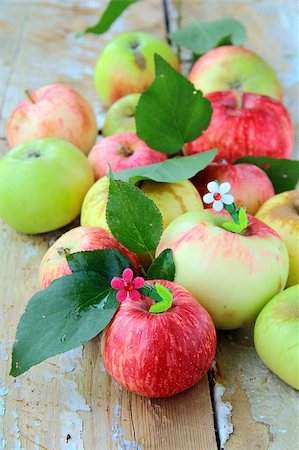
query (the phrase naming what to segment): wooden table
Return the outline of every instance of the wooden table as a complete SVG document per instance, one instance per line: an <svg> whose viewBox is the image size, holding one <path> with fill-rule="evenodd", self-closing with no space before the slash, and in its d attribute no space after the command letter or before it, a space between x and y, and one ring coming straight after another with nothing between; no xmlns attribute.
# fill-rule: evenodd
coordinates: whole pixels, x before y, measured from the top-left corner
<svg viewBox="0 0 299 450"><path fill-rule="evenodd" d="M99 338L81 348L48 360L16 379L9 378L10 354L17 323L29 297L38 290L38 267L44 252L65 229L39 236L28 236L17 233L1 222L0 296L0 450L40 449L95 450L124 449L161 450L211 450L224 445L226 428L232 424L234 430L226 444L225 449L251 449L294 450L299 447L297 437L298 424L297 393L264 367L253 349L251 328L220 334L216 362L209 376L193 388L173 398L162 400L145 399L129 393L116 385L106 372L99 354ZM103 112L93 84L93 69L98 53L115 33L131 30L144 30L164 37L164 22L160 0L146 0L131 7L106 35L99 37L89 35L78 40L74 35L96 21L106 2L91 0L18 0L0 0L0 154L8 149L5 133L5 123L11 111L22 98L25 88L33 89L56 82L69 84L87 97L93 105L101 127ZM298 145L298 41L297 6L295 1L208 1L190 0L184 2L184 16L209 20L232 16L242 21L247 27L249 36L247 46L259 52L272 64L280 76L285 92L285 102L296 125L296 141ZM171 26L175 27L175 11L170 4ZM222 421L228 412L227 425Z"/></svg>

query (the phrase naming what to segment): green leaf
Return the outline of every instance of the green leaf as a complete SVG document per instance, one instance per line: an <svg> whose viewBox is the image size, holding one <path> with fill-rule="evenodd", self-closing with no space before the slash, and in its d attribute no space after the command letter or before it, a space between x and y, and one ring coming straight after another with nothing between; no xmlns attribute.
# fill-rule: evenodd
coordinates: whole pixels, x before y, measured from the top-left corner
<svg viewBox="0 0 299 450"><path fill-rule="evenodd" d="M174 280L175 272L175 266L173 258L173 253L171 249L165 249L159 255L153 262L149 268L147 272L148 279L154 280L155 279L160 279L172 281Z"/></svg>
<svg viewBox="0 0 299 450"><path fill-rule="evenodd" d="M299 180L299 160L279 159L267 157L261 157L247 156L239 159L234 162L234 164L241 163L248 163L256 165L262 169L266 173L270 179L274 187L276 195L278 193L295 189L297 184Z"/></svg>
<svg viewBox="0 0 299 450"><path fill-rule="evenodd" d="M134 271L134 267L128 258L117 249L107 249L88 251L82 251L68 255L67 258L68 264L73 273L80 272L93 272L98 274L110 283L111 279L116 276L121 277L124 270L129 267Z"/></svg>
<svg viewBox="0 0 299 450"><path fill-rule="evenodd" d="M18 376L37 364L52 356L62 353L80 346L100 333L111 320L116 311L119 304L115 296L115 292L110 286L108 282L96 273L87 272L68 275L55 280L48 288L35 294L29 302L17 328L16 339L13 349L11 375Z"/></svg>
<svg viewBox="0 0 299 450"><path fill-rule="evenodd" d="M155 203L138 188L129 183L121 181L110 179L109 193L106 211L106 219L110 230L116 239L129 249L136 253L150 253L151 250L155 250L162 234L162 216Z"/></svg>
<svg viewBox="0 0 299 450"><path fill-rule="evenodd" d="M102 34L109 30L109 29L113 23L124 11L127 7L140 0L110 0L110 1L98 22L93 26L85 29L84 33Z"/></svg>
<svg viewBox="0 0 299 450"><path fill-rule="evenodd" d="M195 90L193 84L175 70L160 56L155 53L155 60L156 78L149 88L142 94L137 105L135 116L137 132L137 135L143 140L152 148L168 154L172 154L180 150L186 142L194 141L209 125L212 113L212 109L209 101L203 97L201 91Z"/></svg>
<svg viewBox="0 0 299 450"><path fill-rule="evenodd" d="M208 151L189 156L171 158L165 161L159 163L136 167L118 172L114 173L114 178L124 181L128 181L135 183L141 180L145 180L149 179L158 182L173 183L182 181L191 178L213 161L213 160L217 152L216 148Z"/></svg>
<svg viewBox="0 0 299 450"><path fill-rule="evenodd" d="M247 228L248 224L248 218L246 212L244 208L240 208L239 212L238 213L238 219L239 223L231 222L225 222L221 225L225 230L230 231L236 233L241 233Z"/></svg>
<svg viewBox="0 0 299 450"><path fill-rule="evenodd" d="M165 311L169 309L172 305L173 298L172 293L171 291L161 284L156 282L155 287L162 300L154 304L150 307L149 312L154 313L164 312Z"/></svg>
<svg viewBox="0 0 299 450"><path fill-rule="evenodd" d="M186 48L197 55L201 55L216 47L230 43L234 45L241 45L245 42L246 36L246 29L240 22L232 18L229 18L211 22L199 21L194 21L187 25L187 26L169 34L170 39L176 44Z"/></svg>

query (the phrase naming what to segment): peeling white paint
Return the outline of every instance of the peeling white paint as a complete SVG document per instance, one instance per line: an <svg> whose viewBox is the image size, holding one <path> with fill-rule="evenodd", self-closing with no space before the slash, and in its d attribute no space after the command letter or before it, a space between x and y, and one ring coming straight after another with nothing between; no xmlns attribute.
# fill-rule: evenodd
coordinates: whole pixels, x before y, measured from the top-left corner
<svg viewBox="0 0 299 450"><path fill-rule="evenodd" d="M21 446L20 435L19 422L19 418L18 414L14 411L12 413L13 420L12 421L12 434L14 437L14 446L12 450L24 450Z"/></svg>
<svg viewBox="0 0 299 450"><path fill-rule="evenodd" d="M4 436L0 436L0 450L5 450L6 444L6 440L5 442Z"/></svg>
<svg viewBox="0 0 299 450"><path fill-rule="evenodd" d="M7 347L6 348L6 344L5 342L1 342L0 345L0 360L4 361L8 361L9 357L6 349Z"/></svg>
<svg viewBox="0 0 299 450"><path fill-rule="evenodd" d="M117 420L113 419L112 421L112 425L111 436L116 446L117 450L141 450L141 448L133 441L124 438L124 431Z"/></svg>
<svg viewBox="0 0 299 450"><path fill-rule="evenodd" d="M4 396L8 395L9 391L5 383L0 379L0 396Z"/></svg>
<svg viewBox="0 0 299 450"><path fill-rule="evenodd" d="M99 367L99 371L103 373L107 372L106 371L106 369L102 360L100 360Z"/></svg>
<svg viewBox="0 0 299 450"><path fill-rule="evenodd" d="M80 366L83 354L83 347L81 346L77 348L69 351L63 354L56 356L55 359L51 359L51 361L55 362L55 364L62 372L67 373L73 372L78 366Z"/></svg>
<svg viewBox="0 0 299 450"><path fill-rule="evenodd" d="M121 416L121 412L122 410L121 406L118 401L117 401L114 407L114 417L118 419L120 419Z"/></svg>
<svg viewBox="0 0 299 450"><path fill-rule="evenodd" d="M215 414L220 444L220 448L223 449L225 444L229 438L229 437L233 432L233 426L231 421L232 413L232 405L228 402L223 402L222 397L226 389L224 386L216 382L214 386L213 395L214 393Z"/></svg>
<svg viewBox="0 0 299 450"><path fill-rule="evenodd" d="M30 245L27 245L25 248L25 250L24 255L25 259L30 259L30 258L35 256L39 254L39 250L36 248Z"/></svg>
<svg viewBox="0 0 299 450"><path fill-rule="evenodd" d="M5 404L4 399L0 399L0 417L3 417L5 414Z"/></svg>
<svg viewBox="0 0 299 450"><path fill-rule="evenodd" d="M71 379L61 379L61 395L62 403L66 406L72 411L76 412L77 411L90 411L91 409L87 404L85 398L77 390L77 384L75 380Z"/></svg>
<svg viewBox="0 0 299 450"><path fill-rule="evenodd" d="M21 385L19 379L15 378L14 377L13 384L14 388L16 389L20 389L21 387Z"/></svg>
<svg viewBox="0 0 299 450"><path fill-rule="evenodd" d="M77 413L68 411L63 411L60 415L61 429L60 450L84 450L83 442L81 436L82 429L83 427L82 420Z"/></svg>

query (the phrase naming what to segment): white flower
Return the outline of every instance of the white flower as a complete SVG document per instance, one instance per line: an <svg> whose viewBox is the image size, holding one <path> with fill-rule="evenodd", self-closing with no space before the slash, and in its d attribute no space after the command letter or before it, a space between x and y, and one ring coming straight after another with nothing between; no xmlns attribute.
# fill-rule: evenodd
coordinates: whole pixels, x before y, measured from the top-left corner
<svg viewBox="0 0 299 450"><path fill-rule="evenodd" d="M231 184L228 182L221 183L220 186L216 181L208 182L207 188L209 192L203 196L203 201L208 204L213 203L213 209L216 211L221 211L224 205L231 205L234 201L234 197L230 194L228 194L231 188Z"/></svg>

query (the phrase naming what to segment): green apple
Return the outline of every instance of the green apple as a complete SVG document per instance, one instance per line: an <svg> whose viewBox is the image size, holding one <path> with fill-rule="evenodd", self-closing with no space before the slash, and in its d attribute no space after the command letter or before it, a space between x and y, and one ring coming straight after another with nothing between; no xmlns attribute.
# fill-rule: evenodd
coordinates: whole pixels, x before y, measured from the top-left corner
<svg viewBox="0 0 299 450"><path fill-rule="evenodd" d="M256 216L265 223L276 231L280 235L286 246L289 254L289 259L290 263L289 274L287 282L287 287L297 284L299 284L299 190L292 190L275 195L266 201L257 212Z"/></svg>
<svg viewBox="0 0 299 450"><path fill-rule="evenodd" d="M289 288L277 295L270 301L266 305L260 313L256 321L254 329L254 341L256 350L259 356L266 366L284 381L295 388L299 390L299 342L298 338L299 334L299 286L298 284Z"/></svg>
<svg viewBox="0 0 299 450"><path fill-rule="evenodd" d="M156 252L156 257L167 248L172 248L176 270L174 281L189 290L208 311L212 317L217 328L224 329L234 329L253 321L266 303L285 287L289 268L287 249L276 232L259 220L248 215L249 224L246 230L241 234L226 231L222 226L223 222L232 220L230 215L209 210L189 212L175 219L164 231Z"/></svg>
<svg viewBox="0 0 299 450"><path fill-rule="evenodd" d="M243 47L235 46L222 46L213 49L206 53L196 61L188 77L197 89L199 89L205 94L218 91L224 91L236 89L245 92L260 94L269 96L282 101L282 89L279 81L273 69L258 55L252 51Z"/></svg>
<svg viewBox="0 0 299 450"><path fill-rule="evenodd" d="M110 105L123 96L133 93L142 93L153 81L155 76L154 63L154 54L156 53L163 57L166 61L176 69L179 70L179 61L177 55L173 50L165 41L147 33L141 32L132 32L118 35L111 40L101 53L95 67L95 86L102 100L106 105Z"/></svg>
<svg viewBox="0 0 299 450"><path fill-rule="evenodd" d="M85 155L73 145L63 140L52 138L46 138L21 144L6 153L0 160L0 217L12 227L21 232L31 234L46 232L59 228L69 223L79 214L84 197L94 180L93 173Z"/></svg>
<svg viewBox="0 0 299 450"><path fill-rule="evenodd" d="M102 131L102 135L105 137L111 135L128 132L131 133L136 133L135 115L136 107L140 97L140 94L130 94L114 102L107 112L104 123Z"/></svg>

